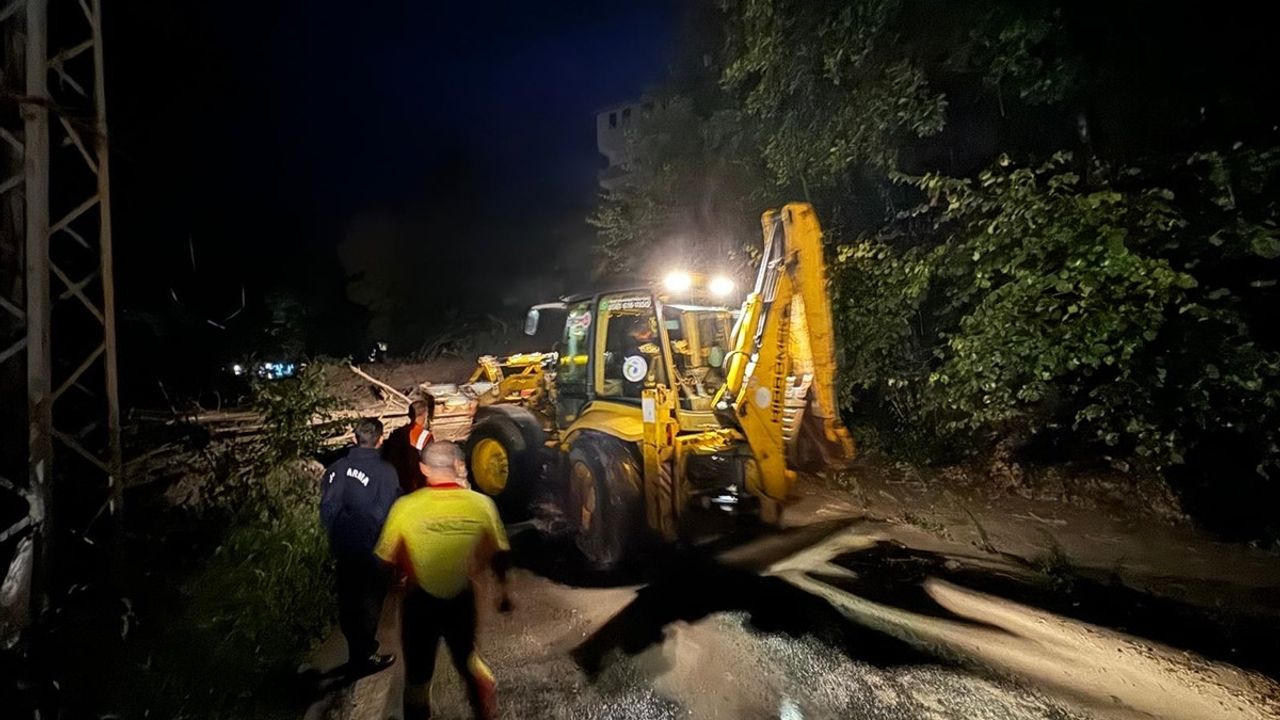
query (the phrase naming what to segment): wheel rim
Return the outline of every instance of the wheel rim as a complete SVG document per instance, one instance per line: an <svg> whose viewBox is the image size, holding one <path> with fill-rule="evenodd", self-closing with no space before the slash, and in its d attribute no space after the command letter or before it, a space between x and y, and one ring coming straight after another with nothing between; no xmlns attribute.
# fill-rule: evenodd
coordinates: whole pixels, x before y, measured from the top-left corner
<svg viewBox="0 0 1280 720"><path fill-rule="evenodd" d="M575 462L571 470L571 479L576 495L579 500L579 510L580 514L579 523L580 531L584 533L590 531L596 506L596 491L594 478L590 469L587 465L581 462Z"/></svg>
<svg viewBox="0 0 1280 720"><path fill-rule="evenodd" d="M475 445L472 451L472 471L475 482L485 494L496 495L502 492L508 483L510 464L506 450L498 440L490 438L482 438Z"/></svg>

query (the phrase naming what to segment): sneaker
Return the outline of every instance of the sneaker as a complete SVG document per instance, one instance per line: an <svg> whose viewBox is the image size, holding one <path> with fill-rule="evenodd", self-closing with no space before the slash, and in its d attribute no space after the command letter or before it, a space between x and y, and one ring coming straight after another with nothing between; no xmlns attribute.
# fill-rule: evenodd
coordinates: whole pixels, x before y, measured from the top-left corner
<svg viewBox="0 0 1280 720"><path fill-rule="evenodd" d="M351 664L351 674L363 677L377 673L394 664L396 657L392 654L376 654L376 653L363 660Z"/></svg>

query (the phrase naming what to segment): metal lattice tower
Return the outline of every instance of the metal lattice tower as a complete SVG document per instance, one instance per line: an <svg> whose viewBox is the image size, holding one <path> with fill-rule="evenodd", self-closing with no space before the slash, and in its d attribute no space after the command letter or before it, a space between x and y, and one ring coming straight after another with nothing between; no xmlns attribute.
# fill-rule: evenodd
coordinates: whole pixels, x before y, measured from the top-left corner
<svg viewBox="0 0 1280 720"><path fill-rule="evenodd" d="M62 561L94 541L122 505L122 470L117 366L101 13L101 0L0 0L0 46L4 52L0 80L0 301L0 413L5 429L0 434L0 569L7 568L11 596L0 598L0 642L28 624L66 573Z"/></svg>

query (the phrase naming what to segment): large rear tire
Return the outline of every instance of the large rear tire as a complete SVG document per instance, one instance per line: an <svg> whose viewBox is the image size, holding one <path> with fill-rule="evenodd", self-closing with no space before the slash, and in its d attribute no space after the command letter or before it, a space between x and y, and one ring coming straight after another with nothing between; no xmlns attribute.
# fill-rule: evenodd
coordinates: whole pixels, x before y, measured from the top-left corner
<svg viewBox="0 0 1280 720"><path fill-rule="evenodd" d="M473 486L481 492L492 497L506 519L519 519L528 513L528 500L534 472L532 455L522 434L510 420L500 416L492 416L482 420L474 426L467 440L466 456Z"/></svg>
<svg viewBox="0 0 1280 720"><path fill-rule="evenodd" d="M567 516L576 533L576 544L588 561L597 569L610 569L624 561L638 539L643 522L642 511L642 472L634 453L626 444L612 437L596 433L584 433L573 441L568 460Z"/></svg>

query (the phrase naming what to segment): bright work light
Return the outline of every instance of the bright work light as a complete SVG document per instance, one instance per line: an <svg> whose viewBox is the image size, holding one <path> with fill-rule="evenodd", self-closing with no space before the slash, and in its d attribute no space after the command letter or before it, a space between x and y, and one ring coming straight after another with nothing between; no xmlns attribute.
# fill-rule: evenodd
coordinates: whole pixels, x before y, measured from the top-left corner
<svg viewBox="0 0 1280 720"><path fill-rule="evenodd" d="M669 292L676 293L680 293L689 290L692 285L692 278L689 273L682 271L673 271L666 276L664 280L664 286Z"/></svg>
<svg viewBox="0 0 1280 720"><path fill-rule="evenodd" d="M732 293L734 289L734 283L729 277L719 276L714 278L710 281L709 288L712 295L719 297L725 297Z"/></svg>

